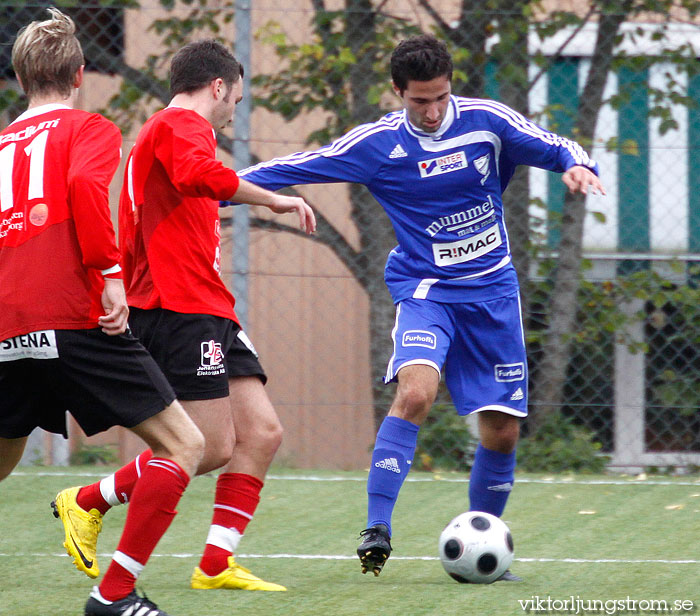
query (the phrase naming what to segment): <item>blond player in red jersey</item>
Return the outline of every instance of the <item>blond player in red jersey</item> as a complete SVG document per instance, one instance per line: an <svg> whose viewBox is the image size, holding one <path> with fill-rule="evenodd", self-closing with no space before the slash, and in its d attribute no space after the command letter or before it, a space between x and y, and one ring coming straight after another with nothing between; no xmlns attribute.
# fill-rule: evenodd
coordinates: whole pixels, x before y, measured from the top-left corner
<svg viewBox="0 0 700 616"><path fill-rule="evenodd" d="M11 62L29 101L28 109L0 133L0 367L0 479L7 477L20 459L30 432L37 426L66 436L66 408L89 436L117 424L130 428L150 446L152 454L131 494L131 504L120 542L100 586L93 589L85 608L85 616L107 616L130 613L146 616L168 616L150 601L135 594L134 583L175 514L175 506L202 458L204 437L176 399L171 386L148 352L127 330L128 310L108 201L108 186L120 160L121 136L116 126L101 116L73 108L83 77L83 56L72 20L55 9L49 9L51 20L31 23L20 32L13 47ZM64 544L71 555L85 565L90 562L69 531ZM62 498L54 504L59 515L75 516Z"/></svg>
<svg viewBox="0 0 700 616"><path fill-rule="evenodd" d="M283 586L260 579L235 561L233 555L257 506L266 472L281 442L282 428L263 386L267 378L250 341L241 328L234 313L234 299L220 278L220 238L219 201L227 199L269 207L274 213L294 212L303 231L315 231L314 213L302 198L274 194L243 180L216 159L215 132L231 122L235 107L243 96L243 68L225 47L209 39L187 44L173 57L170 74L172 99L168 107L154 114L141 129L127 163L118 216L131 328L160 365L188 413L205 435L206 450L197 472L204 473L224 467L217 480L213 517L202 557L190 580L194 589L286 590ZM128 501L141 469L152 454L148 450L120 470L97 483L69 492L74 503L97 528L109 507ZM77 528L75 532L86 537L82 548L94 562L97 535ZM95 575L96 564L89 568L77 566L89 575Z"/></svg>

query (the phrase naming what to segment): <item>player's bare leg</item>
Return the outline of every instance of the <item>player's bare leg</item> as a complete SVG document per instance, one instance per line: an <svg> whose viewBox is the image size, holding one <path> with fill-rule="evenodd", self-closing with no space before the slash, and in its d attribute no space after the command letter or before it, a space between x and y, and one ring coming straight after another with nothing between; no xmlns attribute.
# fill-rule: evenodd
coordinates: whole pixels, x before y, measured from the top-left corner
<svg viewBox="0 0 700 616"><path fill-rule="evenodd" d="M181 404L177 400L159 413L130 429L149 445L154 457L165 458L178 464L189 476L194 476L200 466L206 444L205 439Z"/></svg>
<svg viewBox="0 0 700 616"><path fill-rule="evenodd" d="M497 411L483 411L478 414L479 437L482 445L488 449L506 454L513 452L518 442L520 430L520 420L515 416Z"/></svg>
<svg viewBox="0 0 700 616"><path fill-rule="evenodd" d="M0 481L6 478L18 464L24 451L28 437L22 437L20 438L12 439L0 438Z"/></svg>
<svg viewBox="0 0 700 616"><path fill-rule="evenodd" d="M205 437L205 450L196 474L200 475L225 466L230 460L233 452L235 440L235 430L230 405L230 401L227 397L206 400L183 400L182 405Z"/></svg>
<svg viewBox="0 0 700 616"><path fill-rule="evenodd" d="M238 377L229 380L230 401L236 433L235 447L231 459L223 472L245 473L263 480L282 441L283 429L275 411L260 380L256 377Z"/></svg>
<svg viewBox="0 0 700 616"><path fill-rule="evenodd" d="M229 382L230 406L235 426L236 442L231 459L218 477L212 523L200 565L194 571L191 582L192 587L198 589L211 589L218 588L275 591L287 590L282 586L265 581L255 576L236 562L233 556L247 525L252 518L258 503L265 476L282 439L282 427L260 379L254 376L234 377Z"/></svg>
<svg viewBox="0 0 700 616"><path fill-rule="evenodd" d="M432 366L413 364L400 369L398 373L398 388L391 408L378 431L367 484L368 498L368 527L359 534L363 539L357 550L362 572L372 571L375 576L379 575L391 552L391 515L401 486L410 468L415 447L418 429L427 416L435 399L439 382L439 374Z"/></svg>

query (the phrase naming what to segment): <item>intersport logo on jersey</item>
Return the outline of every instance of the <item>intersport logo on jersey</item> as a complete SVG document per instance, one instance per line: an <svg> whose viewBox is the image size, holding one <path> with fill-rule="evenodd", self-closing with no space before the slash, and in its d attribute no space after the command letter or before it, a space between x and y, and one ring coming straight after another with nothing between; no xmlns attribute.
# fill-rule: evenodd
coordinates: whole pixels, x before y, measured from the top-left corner
<svg viewBox="0 0 700 616"><path fill-rule="evenodd" d="M422 178L430 177L464 169L469 165L464 151L460 151L452 154L419 162L418 165L420 174Z"/></svg>

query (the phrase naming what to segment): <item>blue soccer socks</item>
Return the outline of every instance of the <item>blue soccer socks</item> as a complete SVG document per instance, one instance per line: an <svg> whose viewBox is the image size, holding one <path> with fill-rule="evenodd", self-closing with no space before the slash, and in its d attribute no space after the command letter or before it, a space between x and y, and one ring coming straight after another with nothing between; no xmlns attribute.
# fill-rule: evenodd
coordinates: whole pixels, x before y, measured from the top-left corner
<svg viewBox="0 0 700 616"><path fill-rule="evenodd" d="M391 517L402 484L410 469L416 445L419 426L408 421L394 416L387 416L383 421L377 434L372 460L367 483L368 501L368 527L383 524L388 528L391 535Z"/></svg>
<svg viewBox="0 0 700 616"><path fill-rule="evenodd" d="M516 463L516 456L515 451L507 454L487 449L479 444L475 453L473 466L471 470L469 489L470 511L482 511L500 517L505 509L506 503L514 483L514 471Z"/></svg>

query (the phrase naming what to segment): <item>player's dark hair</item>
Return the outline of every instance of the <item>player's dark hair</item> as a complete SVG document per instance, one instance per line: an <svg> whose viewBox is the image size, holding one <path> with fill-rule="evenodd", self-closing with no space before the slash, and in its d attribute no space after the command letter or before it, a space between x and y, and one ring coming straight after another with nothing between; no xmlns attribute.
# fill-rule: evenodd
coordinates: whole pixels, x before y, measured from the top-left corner
<svg viewBox="0 0 700 616"><path fill-rule="evenodd" d="M214 79L221 78L229 89L238 79L243 77L244 71L242 66L225 46L212 39L204 39L187 44L175 53L172 60L170 70L170 91L172 96L182 93L192 93L206 86Z"/></svg>
<svg viewBox="0 0 700 616"><path fill-rule="evenodd" d="M393 51L390 64L392 81L402 94L407 87L409 81L428 81L444 75L451 81L453 69L452 59L444 42L431 35L419 35L402 41Z"/></svg>

